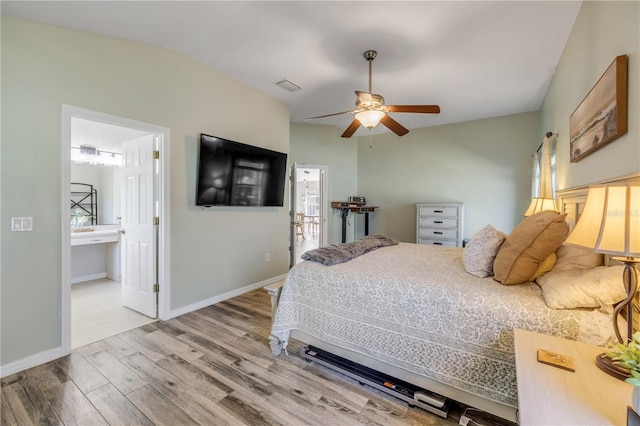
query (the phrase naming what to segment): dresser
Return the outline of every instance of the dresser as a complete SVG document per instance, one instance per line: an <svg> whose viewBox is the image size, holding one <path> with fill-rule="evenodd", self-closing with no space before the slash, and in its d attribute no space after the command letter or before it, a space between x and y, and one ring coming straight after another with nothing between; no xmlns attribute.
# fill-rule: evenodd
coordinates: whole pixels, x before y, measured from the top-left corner
<svg viewBox="0 0 640 426"><path fill-rule="evenodd" d="M417 209L416 240L417 244L426 244L448 246L462 246L463 235L464 203L419 203L415 205Z"/></svg>

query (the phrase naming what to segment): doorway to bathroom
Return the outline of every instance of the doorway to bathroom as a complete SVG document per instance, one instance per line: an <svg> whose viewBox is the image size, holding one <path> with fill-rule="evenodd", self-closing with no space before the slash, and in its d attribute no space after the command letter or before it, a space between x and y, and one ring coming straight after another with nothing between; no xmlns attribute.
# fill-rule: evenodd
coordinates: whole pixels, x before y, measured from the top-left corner
<svg viewBox="0 0 640 426"><path fill-rule="evenodd" d="M73 349L114 335L153 321L167 309L168 269L160 268L158 260L161 251L165 257L168 251L166 225L161 227L162 220L167 221L166 162L160 161L163 150L167 156L168 129L78 108L65 106L63 112L63 155L68 154L63 160L63 213L63 235L69 235L63 248L63 347Z"/></svg>

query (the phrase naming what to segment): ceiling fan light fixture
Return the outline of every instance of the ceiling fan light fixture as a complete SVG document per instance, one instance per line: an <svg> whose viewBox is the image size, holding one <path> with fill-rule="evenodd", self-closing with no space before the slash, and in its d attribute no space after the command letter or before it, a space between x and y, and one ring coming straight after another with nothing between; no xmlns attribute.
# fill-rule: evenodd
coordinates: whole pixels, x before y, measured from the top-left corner
<svg viewBox="0 0 640 426"><path fill-rule="evenodd" d="M355 115L355 117L361 124L363 126L370 129L375 127L381 120L385 115L384 111L374 110L366 110L360 112Z"/></svg>

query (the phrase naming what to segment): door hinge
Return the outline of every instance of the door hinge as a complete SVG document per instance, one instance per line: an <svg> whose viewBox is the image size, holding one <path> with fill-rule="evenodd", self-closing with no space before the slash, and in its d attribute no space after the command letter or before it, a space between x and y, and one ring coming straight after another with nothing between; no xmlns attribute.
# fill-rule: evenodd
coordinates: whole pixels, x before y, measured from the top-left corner
<svg viewBox="0 0 640 426"><path fill-rule="evenodd" d="M158 293L159 291L159 284L154 284L153 287L153 291L154 293Z"/></svg>
<svg viewBox="0 0 640 426"><path fill-rule="evenodd" d="M158 150L154 150L153 153L153 159L159 159L160 157L160 152Z"/></svg>
<svg viewBox="0 0 640 426"><path fill-rule="evenodd" d="M154 217L153 220L153 224L156 225L160 225L160 218L158 217Z"/></svg>

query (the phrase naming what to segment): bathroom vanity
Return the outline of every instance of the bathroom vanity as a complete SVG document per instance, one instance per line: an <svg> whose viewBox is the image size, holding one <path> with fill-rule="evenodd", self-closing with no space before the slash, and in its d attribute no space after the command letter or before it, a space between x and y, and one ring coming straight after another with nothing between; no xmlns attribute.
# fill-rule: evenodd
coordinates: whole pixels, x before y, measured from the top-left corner
<svg viewBox="0 0 640 426"><path fill-rule="evenodd" d="M120 224L112 225L92 225L71 232L71 284L97 279L106 278L116 281L120 281L121 274L120 259Z"/></svg>

